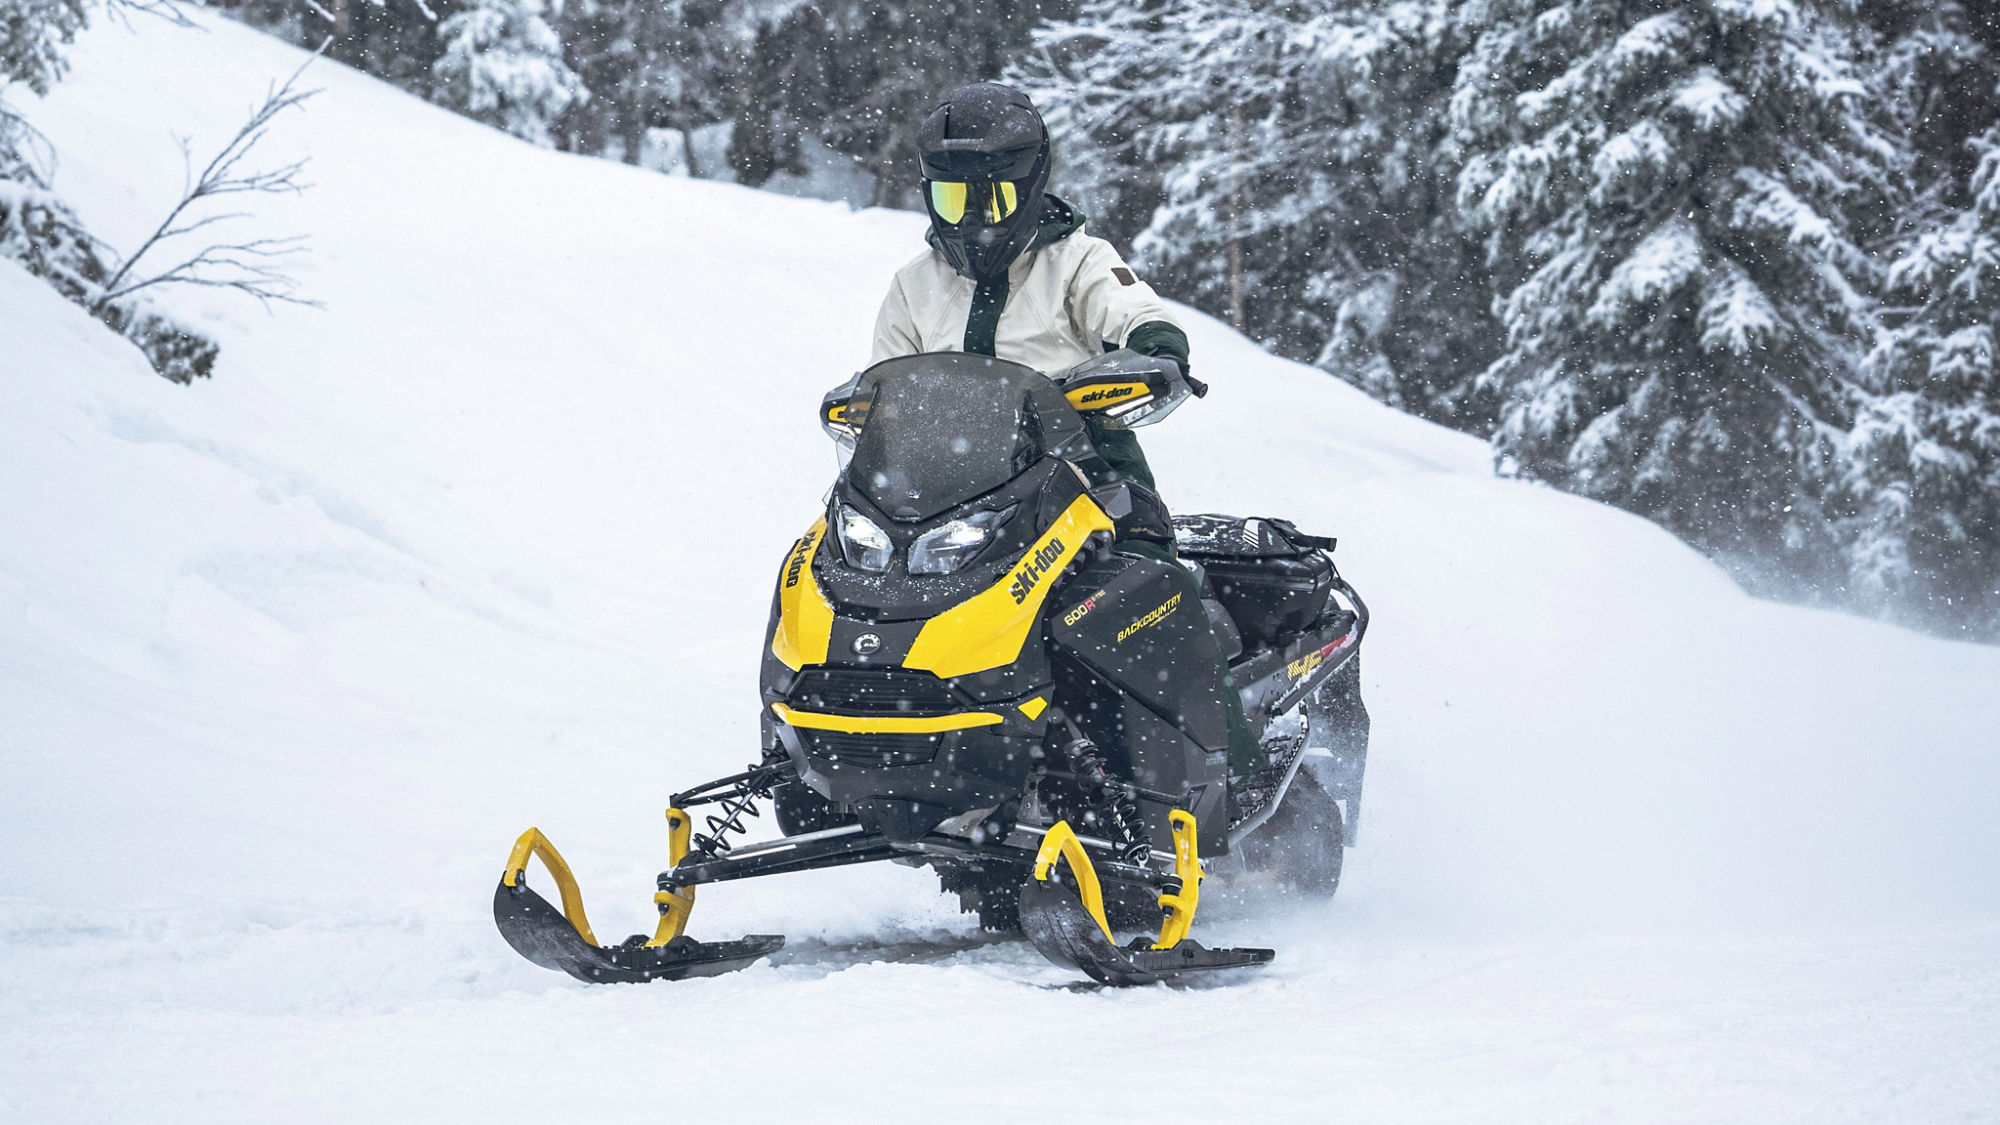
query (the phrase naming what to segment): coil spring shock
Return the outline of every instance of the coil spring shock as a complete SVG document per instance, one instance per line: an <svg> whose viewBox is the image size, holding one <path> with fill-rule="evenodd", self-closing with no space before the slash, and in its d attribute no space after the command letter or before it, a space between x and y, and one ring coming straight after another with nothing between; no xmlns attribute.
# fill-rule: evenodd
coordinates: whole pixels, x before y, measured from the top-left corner
<svg viewBox="0 0 2000 1125"><path fill-rule="evenodd" d="M706 833L693 834L691 851L713 859L731 850L730 835L748 832L743 820L761 816L755 801L771 798L774 786L784 772L780 766L763 765L724 781L731 786L726 792L688 798L686 804L716 803L719 807L718 811L705 817Z"/></svg>
<svg viewBox="0 0 2000 1125"><path fill-rule="evenodd" d="M1107 822L1108 834L1122 860L1138 867L1149 867L1153 850L1140 828L1141 820L1138 807L1121 782L1109 772L1104 758L1094 742L1082 733L1073 723L1065 719L1073 738L1061 750L1086 798Z"/></svg>

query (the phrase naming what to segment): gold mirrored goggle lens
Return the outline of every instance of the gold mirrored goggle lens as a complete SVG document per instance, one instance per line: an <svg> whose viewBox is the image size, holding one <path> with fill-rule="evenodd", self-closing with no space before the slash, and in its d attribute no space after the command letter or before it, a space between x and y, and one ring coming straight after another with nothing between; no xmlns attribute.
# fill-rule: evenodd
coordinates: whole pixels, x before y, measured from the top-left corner
<svg viewBox="0 0 2000 1125"><path fill-rule="evenodd" d="M930 198L933 209L940 219L949 224L958 224L965 215L969 185L963 182L931 181L929 185Z"/></svg>
<svg viewBox="0 0 2000 1125"><path fill-rule="evenodd" d="M1016 183L1007 180L992 185L992 191L989 197L989 222L998 223L1014 213L1018 206Z"/></svg>
<svg viewBox="0 0 2000 1125"><path fill-rule="evenodd" d="M929 181L929 192L932 208L941 220L949 224L961 223L967 214L969 201L978 196L980 216L988 223L1000 223L1018 209L1018 191L1015 183L1008 181L975 184L949 181Z"/></svg>

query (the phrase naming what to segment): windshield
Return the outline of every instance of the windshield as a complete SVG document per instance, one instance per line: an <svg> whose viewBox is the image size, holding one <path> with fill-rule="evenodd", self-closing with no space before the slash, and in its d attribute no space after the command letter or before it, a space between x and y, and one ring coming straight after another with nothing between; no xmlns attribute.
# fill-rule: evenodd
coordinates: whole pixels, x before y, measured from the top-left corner
<svg viewBox="0 0 2000 1125"><path fill-rule="evenodd" d="M887 360L865 371L858 381L848 416L861 424L846 476L850 486L892 518L903 521L926 519L1007 483L1044 456L1041 421L1050 395L1061 401L1046 378L1025 365L960 353L930 353Z"/></svg>

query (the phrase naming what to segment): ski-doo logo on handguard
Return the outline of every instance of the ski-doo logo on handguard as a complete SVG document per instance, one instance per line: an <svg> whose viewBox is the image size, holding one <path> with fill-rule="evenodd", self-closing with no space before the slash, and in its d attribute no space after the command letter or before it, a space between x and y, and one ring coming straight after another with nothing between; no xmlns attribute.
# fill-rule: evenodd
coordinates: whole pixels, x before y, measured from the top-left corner
<svg viewBox="0 0 2000 1125"><path fill-rule="evenodd" d="M1135 393L1139 389L1131 384L1114 386L1087 392L1078 401L1078 405L1083 405L1126 397Z"/></svg>
<svg viewBox="0 0 2000 1125"><path fill-rule="evenodd" d="M1050 567L1065 556L1065 548L1060 538L1052 537L1045 544L1028 557L1014 574L1009 591L1016 605L1025 602L1030 593L1045 577Z"/></svg>
<svg viewBox="0 0 2000 1125"><path fill-rule="evenodd" d="M787 564L783 586L788 589L797 586L803 569L816 537L816 532L808 532L798 543Z"/></svg>

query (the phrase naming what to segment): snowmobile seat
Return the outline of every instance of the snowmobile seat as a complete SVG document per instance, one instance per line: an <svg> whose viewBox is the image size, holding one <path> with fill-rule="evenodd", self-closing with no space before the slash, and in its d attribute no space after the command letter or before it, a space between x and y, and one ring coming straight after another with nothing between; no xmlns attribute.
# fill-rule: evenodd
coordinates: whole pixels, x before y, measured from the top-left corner
<svg viewBox="0 0 2000 1125"><path fill-rule="evenodd" d="M1208 514L1173 517L1177 551L1182 558L1198 563L1207 576L1209 591L1228 613L1245 645L1271 646L1302 631L1325 612L1337 573L1326 552L1334 541L1301 533L1286 521L1257 517L1244 518Z"/></svg>

